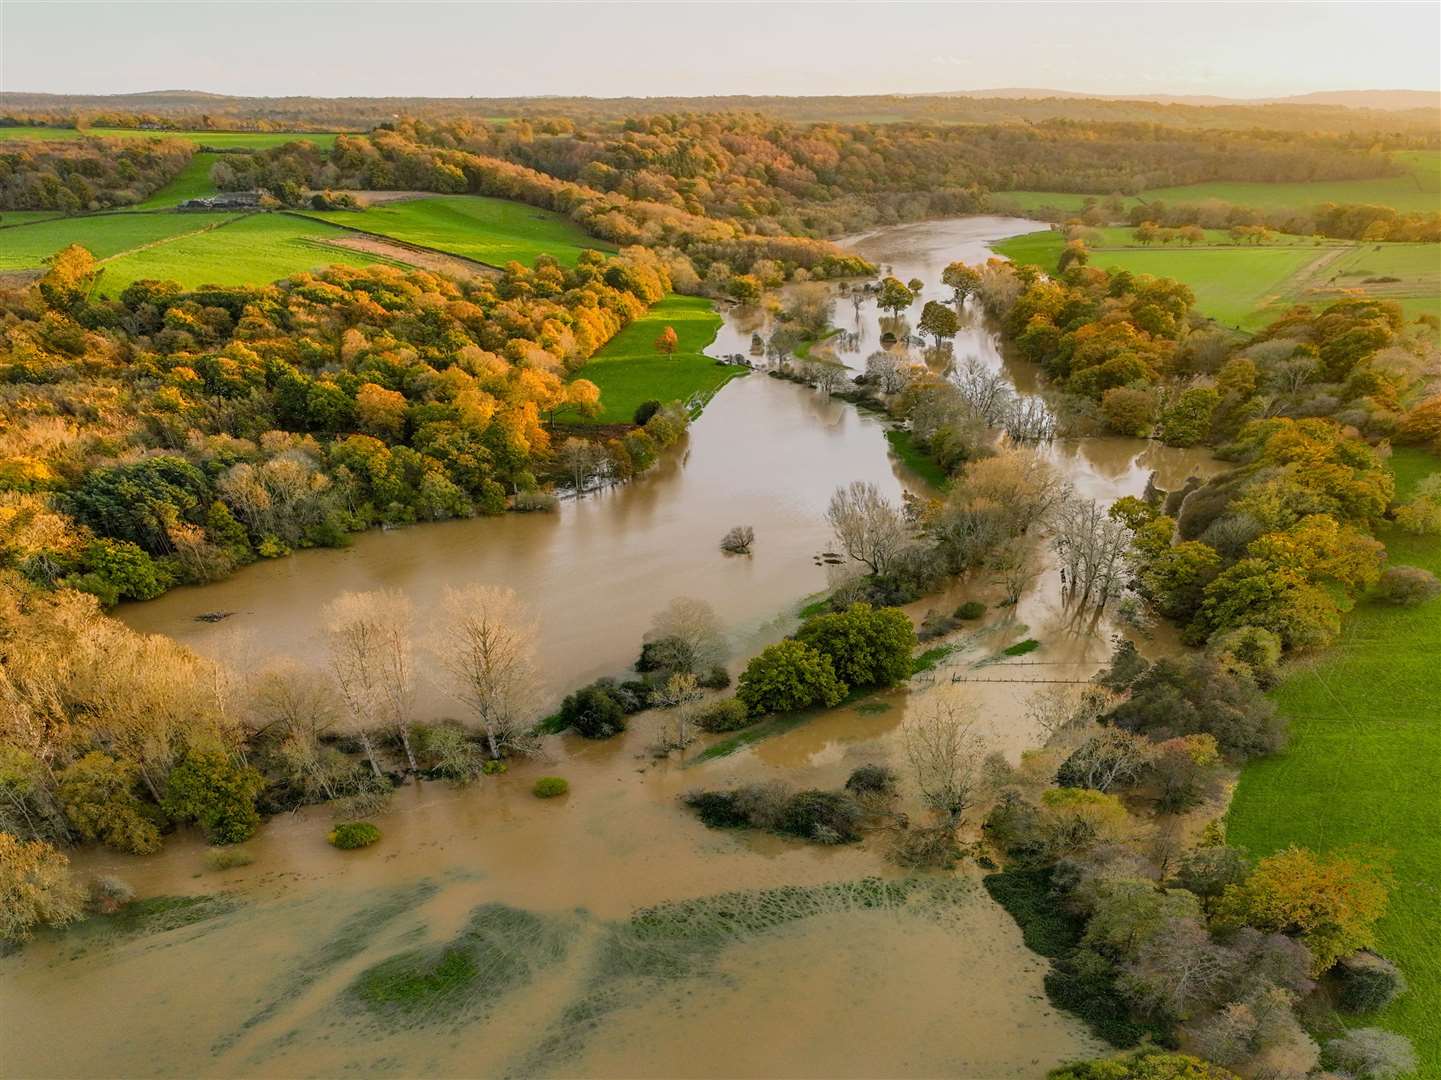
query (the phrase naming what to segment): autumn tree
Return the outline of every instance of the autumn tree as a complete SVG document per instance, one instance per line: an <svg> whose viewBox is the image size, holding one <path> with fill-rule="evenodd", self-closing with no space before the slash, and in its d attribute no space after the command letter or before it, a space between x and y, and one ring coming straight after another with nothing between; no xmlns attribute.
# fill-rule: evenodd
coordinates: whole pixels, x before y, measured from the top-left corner
<svg viewBox="0 0 1441 1080"><path fill-rule="evenodd" d="M28 940L37 926L62 926L77 920L83 915L83 891L71 876L68 859L50 844L42 841L26 841L0 831L0 941L17 942Z"/></svg>
<svg viewBox="0 0 1441 1080"><path fill-rule="evenodd" d="M674 354L679 344L678 336L673 326L666 325L654 342L654 347L658 352L668 355Z"/></svg>
<svg viewBox="0 0 1441 1080"><path fill-rule="evenodd" d="M492 758L499 758L503 752L529 749L523 712L534 702L540 686L535 661L537 629L514 590L507 587L474 585L447 588L442 598L440 628L430 641L430 648L447 677L447 691L468 708L485 737Z"/></svg>
<svg viewBox="0 0 1441 1080"><path fill-rule="evenodd" d="M881 310L890 312L894 316L898 316L912 305L916 298L914 292L897 278L889 276L882 281L876 304Z"/></svg>
<svg viewBox="0 0 1441 1080"><path fill-rule="evenodd" d="M927 301L923 308L919 326L922 331L932 335L937 348L955 336L960 331L960 321L954 309L949 305L936 301Z"/></svg>
<svg viewBox="0 0 1441 1080"><path fill-rule="evenodd" d="M979 272L963 262L957 261L946 266L942 274L942 282L952 290L953 302L959 307L979 286L982 277Z"/></svg>

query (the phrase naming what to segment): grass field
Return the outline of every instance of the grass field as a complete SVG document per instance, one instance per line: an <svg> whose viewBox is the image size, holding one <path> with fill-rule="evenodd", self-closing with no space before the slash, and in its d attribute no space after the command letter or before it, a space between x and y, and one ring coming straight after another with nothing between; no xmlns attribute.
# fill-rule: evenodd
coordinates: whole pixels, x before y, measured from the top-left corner
<svg viewBox="0 0 1441 1080"><path fill-rule="evenodd" d="M28 269L41 266L47 258L71 243L83 244L97 259L104 259L142 246L195 231L224 218L213 215L150 213L113 213L100 215L45 220L0 231L0 269ZM8 221L12 215L6 214L3 220Z"/></svg>
<svg viewBox="0 0 1441 1080"><path fill-rule="evenodd" d="M359 213L348 211L312 212L309 216L466 257L497 267L514 260L530 266L540 254L551 254L563 263L574 264L582 250L606 248L564 216L510 201L479 196L445 196L404 201L371 208Z"/></svg>
<svg viewBox="0 0 1441 1080"><path fill-rule="evenodd" d="M600 388L602 412L590 423L629 423L637 407L647 400L684 401L697 394L707 401L728 380L746 371L743 367L720 365L701 351L712 342L721 321L708 299L670 294L609 342L576 375L594 382ZM656 339L667 325L674 327L680 342L675 354L661 354L653 347ZM577 423L578 417L561 415L563 420Z"/></svg>
<svg viewBox="0 0 1441 1080"><path fill-rule="evenodd" d="M1408 320L1426 312L1441 313L1441 244L1360 244L1284 236L1267 245L1233 245L1223 231L1208 231L1206 242L1189 248L1178 245L1142 247L1132 239L1130 228L1098 229L1106 240L1092 249L1090 265L1174 278L1192 286L1200 312L1229 326L1252 331L1264 326L1294 303L1323 304L1340 296L1343 290L1358 290L1400 302ZM1006 239L993 245L996 251L1016 261L1054 269L1064 243L1061 233L1048 230ZM1389 283L1366 282L1375 277L1395 277L1402 280Z"/></svg>
<svg viewBox="0 0 1441 1080"><path fill-rule="evenodd" d="M1286 753L1246 765L1230 808L1227 831L1230 841L1260 856L1294 843L1322 851L1357 846L1388 857L1396 879L1389 910L1380 925L1380 950L1401 965L1412 989L1378 1017L1380 1023L1412 1037L1426 1066L1421 1076L1441 1077L1441 692L1441 599L1412 609L1362 602L1346 617L1340 642L1312 663L1297 666L1271 695L1291 721L1292 741ZM1419 565L1441 574L1441 539L1382 530L1392 563ZM1398 450L1391 461L1402 497L1424 476L1441 468L1441 458L1414 450Z"/></svg>
<svg viewBox="0 0 1441 1080"><path fill-rule="evenodd" d="M221 155L208 152L196 152L191 160L176 178L156 192L149 198L133 207L140 210L173 208L182 202L215 194L217 190L210 178L210 170Z"/></svg>
<svg viewBox="0 0 1441 1080"><path fill-rule="evenodd" d="M1138 198L1174 204L1191 204L1213 199L1258 209L1305 209L1325 202L1386 205L1405 212L1441 213L1441 151L1420 150L1397 152L1392 158L1408 170L1404 176L1365 180L1280 183L1218 181L1146 190ZM1027 210L1045 207L1079 211L1090 196L1066 192L1016 191L995 194ZM1134 205L1138 197L1126 197L1126 206Z"/></svg>
<svg viewBox="0 0 1441 1080"><path fill-rule="evenodd" d="M338 264L361 266L386 261L370 254L324 243L340 233L325 223L289 215L257 214L225 219L213 214L196 215L155 215L164 219L189 223L192 231L147 248L129 251L106 261L96 290L105 295L114 295L136 279L176 280L184 286L263 284L303 271Z"/></svg>
<svg viewBox="0 0 1441 1080"><path fill-rule="evenodd" d="M14 210L7 210L0 213L0 228L54 219L63 216L60 212L47 210L42 211Z"/></svg>
<svg viewBox="0 0 1441 1080"><path fill-rule="evenodd" d="M35 139L52 141L71 140L83 137L146 138L182 138L201 145L225 149L266 149L296 141L307 141L328 149L334 145L337 133L294 132L228 132L143 130L126 128L91 128L78 131L66 128L15 127L0 129L0 142L17 139Z"/></svg>

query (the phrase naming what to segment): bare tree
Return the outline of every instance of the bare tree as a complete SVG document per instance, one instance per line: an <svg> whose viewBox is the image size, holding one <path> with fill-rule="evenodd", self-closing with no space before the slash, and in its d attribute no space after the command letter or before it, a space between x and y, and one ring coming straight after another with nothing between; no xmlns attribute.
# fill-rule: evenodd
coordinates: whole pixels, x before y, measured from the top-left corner
<svg viewBox="0 0 1441 1080"><path fill-rule="evenodd" d="M1066 784L1108 792L1114 787L1132 784L1140 777L1152 755L1152 743L1148 738L1113 726L1103 726L1067 757L1060 770Z"/></svg>
<svg viewBox="0 0 1441 1080"><path fill-rule="evenodd" d="M844 385L848 380L848 369L837 360L813 357L807 368L807 376L818 389L829 395Z"/></svg>
<svg viewBox="0 0 1441 1080"><path fill-rule="evenodd" d="M689 724L696 706L705 696L698 686L695 675L690 673L675 673L657 692L655 698L657 704L668 711L674 722L674 734L668 732L663 735L662 747L666 749L684 749L690 742Z"/></svg>
<svg viewBox="0 0 1441 1080"><path fill-rule="evenodd" d="M866 359L865 376L868 383L881 393L888 395L897 393L906 385L905 370L897 356L888 350L880 350L870 354Z"/></svg>
<svg viewBox="0 0 1441 1080"><path fill-rule="evenodd" d="M988 369L977 357L971 356L951 374L951 381L959 392L963 401L991 427L1000 426L1013 405L1014 395L1008 381L1000 371Z"/></svg>
<svg viewBox="0 0 1441 1080"><path fill-rule="evenodd" d="M1055 435L1057 426L1056 415L1041 397L1014 398L1004 412L1001 422L1009 439L1015 443L1033 443L1050 441Z"/></svg>
<svg viewBox="0 0 1441 1080"><path fill-rule="evenodd" d="M1040 689L1027 700L1025 712L1027 718L1047 736L1047 743L1059 735L1081 732L1094 723L1111 708L1118 696L1095 684L1076 685L1053 684Z"/></svg>
<svg viewBox="0 0 1441 1080"><path fill-rule="evenodd" d="M722 539L720 546L723 551L734 554L749 554L755 538L754 527L748 526L736 526L730 529Z"/></svg>
<svg viewBox="0 0 1441 1080"><path fill-rule="evenodd" d="M376 777L381 774L373 742L373 733L381 727L392 727L400 737L411 771L419 772L409 737L410 705L413 689L411 658L411 630L412 612L409 600L397 590L381 590L340 595L323 609L324 631L329 649L331 666L347 710L350 729L361 741Z"/></svg>
<svg viewBox="0 0 1441 1080"><path fill-rule="evenodd" d="M1075 604L1079 613L1091 607L1102 611L1108 602L1120 593L1124 584L1125 557L1130 548L1132 533L1123 523L1113 518L1094 500L1072 500L1063 505L1058 515L1052 543L1061 560L1063 579L1062 595L1067 604Z"/></svg>
<svg viewBox="0 0 1441 1080"><path fill-rule="evenodd" d="M504 750L529 750L522 718L524 707L535 699L539 683L534 660L537 631L514 590L504 587L473 585L447 588L442 599L442 620L438 632L431 638L430 647L446 676L448 692L471 710L486 739L491 758L499 758Z"/></svg>
<svg viewBox="0 0 1441 1080"><path fill-rule="evenodd" d="M928 711L908 720L903 729L905 750L923 800L952 829L959 825L963 814L972 804L985 754L983 743L973 730L974 706L952 699L934 702Z"/></svg>
<svg viewBox="0 0 1441 1080"><path fill-rule="evenodd" d="M645 636L645 641L652 642L670 639L679 644L685 668L694 673L704 673L725 662L729 654L729 647L723 625L710 604L702 600L684 596L673 598L669 605L654 617L651 628Z"/></svg>
<svg viewBox="0 0 1441 1080"><path fill-rule="evenodd" d="M908 541L908 532L902 511L885 497L873 483L856 481L837 489L830 501L826 517L842 547L851 558L865 565L873 575L884 574Z"/></svg>
<svg viewBox="0 0 1441 1080"><path fill-rule="evenodd" d="M1019 538L991 554L990 567L999 577L1005 588L1004 605L1015 605L1038 573L1038 568L1031 545Z"/></svg>
<svg viewBox="0 0 1441 1080"><path fill-rule="evenodd" d="M575 487L577 494L583 494L603 459L603 455L599 447L589 440L571 437L567 439L560 447L558 458L569 474Z"/></svg>

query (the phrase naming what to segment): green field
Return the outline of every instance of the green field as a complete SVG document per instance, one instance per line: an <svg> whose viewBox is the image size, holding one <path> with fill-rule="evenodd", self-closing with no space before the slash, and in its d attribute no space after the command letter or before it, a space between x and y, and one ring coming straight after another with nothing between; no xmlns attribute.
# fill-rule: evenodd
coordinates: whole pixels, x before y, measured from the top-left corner
<svg viewBox="0 0 1441 1080"><path fill-rule="evenodd" d="M1134 242L1130 228L1097 229L1106 239L1091 250L1091 266L1176 278L1191 286L1196 295L1198 310L1221 323L1247 331L1259 329L1296 303L1325 304L1352 289L1399 302L1408 320L1426 312L1441 315L1441 244L1362 244L1284 236L1264 245L1234 245L1223 231L1207 231L1207 242L1188 248L1177 243L1144 247ZM996 251L1015 261L1053 269L1064 245L1062 233L1048 230L1005 239L993 245ZM1395 282L1366 281L1383 277L1400 278Z"/></svg>
<svg viewBox="0 0 1441 1080"><path fill-rule="evenodd" d="M1378 1017L1381 1024L1407 1034L1416 1044L1426 1077L1441 1077L1441 676L1441 599L1419 607L1405 608L1362 602L1346 617L1340 642L1312 663L1298 663L1272 695L1291 721L1292 741L1286 753L1246 765L1228 815L1228 840L1261 856L1294 843L1322 851L1357 846L1388 857L1396 881L1389 911L1380 925L1380 951L1402 965L1411 990ZM1441 539L1382 529L1392 563L1419 565L1441 574ZM1441 459L1415 450L1397 450L1392 460L1401 498L1425 475L1441 469Z"/></svg>
<svg viewBox="0 0 1441 1080"><path fill-rule="evenodd" d="M211 215L156 213L110 213L68 218L53 218L0 231L0 269L30 269L40 267L49 256L72 243L82 244L98 259L105 259L133 249L195 231L224 218Z"/></svg>
<svg viewBox="0 0 1441 1080"><path fill-rule="evenodd" d="M376 256L324 243L341 234L328 224L290 215L260 213L228 218L210 214L155 215L190 224L191 231L154 246L121 254L105 262L96 290L105 295L114 295L131 282L142 279L176 280L184 286L263 284L303 271L339 264L362 266L386 261Z"/></svg>
<svg viewBox="0 0 1441 1080"><path fill-rule="evenodd" d="M719 365L701 352L713 341L721 320L705 298L669 294L642 317L623 329L576 374L600 387L602 412L592 423L629 423L638 405L648 400L688 400L697 393L705 401L730 379L746 371L743 367ZM653 347L656 339L667 325L674 327L680 343L674 355L661 354ZM578 417L561 415L568 422L578 422Z"/></svg>
<svg viewBox="0 0 1441 1080"><path fill-rule="evenodd" d="M0 128L0 142L13 139L72 140L83 137L143 138L183 138L201 145L223 149L267 149L295 141L307 141L328 149L334 145L337 133L294 132L225 132L145 130L125 128L91 128L80 130L65 128L24 127Z"/></svg>
<svg viewBox="0 0 1441 1080"><path fill-rule="evenodd" d="M577 225L564 216L511 201L479 196L448 196L410 200L374 207L359 213L351 211L308 212L309 216L502 267L513 259L529 266L540 254L549 254L572 266L583 249L607 249L603 244L588 235Z"/></svg>
<svg viewBox="0 0 1441 1080"><path fill-rule="evenodd" d="M1170 204L1193 204L1213 199L1257 209L1304 209L1324 203L1387 205L1404 212L1441 213L1441 151L1419 150L1393 153L1393 160L1407 168L1407 175L1365 180L1278 183L1218 181L1146 190L1138 198L1148 202L1159 201ZM1086 199L1100 196L1063 192L1015 191L995 193L996 197L1028 210L1044 207L1080 211ZM1124 198L1128 207L1138 200L1133 196Z"/></svg>
<svg viewBox="0 0 1441 1080"><path fill-rule="evenodd" d="M172 208L187 200L205 197L216 193L217 189L210 179L210 170L221 155L208 152L196 152L183 170L170 182L133 208L141 210Z"/></svg>
<svg viewBox="0 0 1441 1080"><path fill-rule="evenodd" d="M42 211L18 210L7 210L0 213L0 228L51 220L63 216L59 211L46 210Z"/></svg>

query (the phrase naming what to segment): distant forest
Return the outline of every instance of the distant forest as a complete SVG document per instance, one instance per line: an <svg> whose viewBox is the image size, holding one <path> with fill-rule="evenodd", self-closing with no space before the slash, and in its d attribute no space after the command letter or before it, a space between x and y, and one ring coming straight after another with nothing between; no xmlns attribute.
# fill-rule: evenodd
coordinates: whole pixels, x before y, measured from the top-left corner
<svg viewBox="0 0 1441 1080"><path fill-rule="evenodd" d="M1054 119L1084 123L1138 123L1180 128L1380 135L1414 141L1420 146L1441 145L1434 109L1384 110L1289 104L1199 106L1148 101L1083 98L986 98L902 95L785 97L758 96L621 98L545 97L521 98L389 98L235 97L188 91L159 91L139 94L84 96L7 92L0 107L11 118L33 118L53 123L127 127L139 124L215 130L365 130L401 115L429 119L488 119L563 115L585 121L616 120L640 114L757 112L773 118L799 122L970 124L1031 124Z"/></svg>

